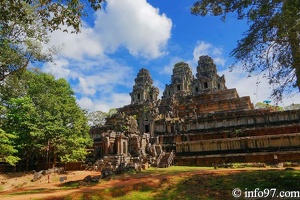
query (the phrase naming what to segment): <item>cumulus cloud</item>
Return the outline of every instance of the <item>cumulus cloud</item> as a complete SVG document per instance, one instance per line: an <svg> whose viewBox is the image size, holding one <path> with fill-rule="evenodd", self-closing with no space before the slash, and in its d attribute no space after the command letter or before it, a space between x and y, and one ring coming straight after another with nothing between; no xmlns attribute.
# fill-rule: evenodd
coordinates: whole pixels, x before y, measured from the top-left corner
<svg viewBox="0 0 300 200"><path fill-rule="evenodd" d="M172 21L164 14L160 14L159 9L155 8L145 0L137 0L133 2L129 0L110 0L104 8L96 13L94 24L94 27L84 22L80 34L70 34L71 30L67 33L59 30L50 33L51 36L50 45L62 46L61 54L65 57L78 60L82 60L86 57L94 57L103 55L105 53L114 53L121 47L126 48L133 56L141 56L150 59L156 58L166 53L166 45L171 36Z"/></svg>
<svg viewBox="0 0 300 200"><path fill-rule="evenodd" d="M160 68L158 72L160 74L172 75L174 66L175 64L182 61L185 62L183 58L182 60L180 57L172 57L167 65L163 66L161 70Z"/></svg>
<svg viewBox="0 0 300 200"><path fill-rule="evenodd" d="M61 78L68 79L70 77L71 71L68 67L69 63L70 62L66 59L59 59L61 60L56 60L54 63L50 62L49 63L45 63L43 70L44 72L52 74L57 78Z"/></svg>
<svg viewBox="0 0 300 200"><path fill-rule="evenodd" d="M85 56L89 57L93 57L97 56L102 55L104 50L102 45L99 40L99 36L98 35L92 27L90 27L84 23L84 25L81 29L81 33L77 34L71 34L69 30L69 32L64 32L60 30L56 31L54 31L51 35L50 45L60 46L61 47L61 51L60 53L63 57L71 59L79 60L83 60Z"/></svg>
<svg viewBox="0 0 300 200"><path fill-rule="evenodd" d="M166 54L166 46L171 36L172 21L164 14L162 14L145 0L136 0L134 3L129 0L109 0L103 9L96 13L94 17L94 24L83 23L80 34L73 34L57 31L50 33L51 36L50 45L60 46L61 50L54 63L47 63L43 65L43 71L54 74L58 78L64 78L69 81L76 95L78 103L81 107L93 111L98 110L107 111L111 108L120 107L131 102L128 92L124 93L124 91L129 91L134 83L133 66L128 66L123 58L113 59L115 53L121 48L127 50L130 55L139 58L144 58L150 60Z"/></svg>
<svg viewBox="0 0 300 200"><path fill-rule="evenodd" d="M106 52L113 53L120 47L125 47L132 55L145 57L150 59L158 57L165 53L164 49L171 34L172 21L164 14L160 14L158 9L153 7L145 0L137 0L133 2L130 0L111 0L107 2L105 10L98 13L97 16L95 28L105 49Z"/></svg>
<svg viewBox="0 0 300 200"><path fill-rule="evenodd" d="M244 72L241 68L238 68L231 71L227 69L223 71L220 71L219 74L225 74L226 84L228 88L236 88L240 96L250 96L251 100L254 105L259 102L263 102L265 100L272 100L270 97L271 92L273 88L269 84L267 79L262 77L256 76L254 76L248 77L248 74ZM300 99L300 95L299 92L294 94L284 96L282 102L278 102L278 105L283 106L287 106L293 103L297 103L297 100ZM275 101L270 104L275 105Z"/></svg>
<svg viewBox="0 0 300 200"><path fill-rule="evenodd" d="M198 61L199 57L200 56L204 55L208 55L212 57L214 60L215 64L219 65L224 66L226 61L223 57L222 54L223 49L222 48L213 46L212 44L204 41L197 41L197 43L194 49L193 53L194 61Z"/></svg>
<svg viewBox="0 0 300 200"><path fill-rule="evenodd" d="M96 111L100 111L107 112L112 108L118 108L124 105L126 105L130 104L130 96L127 94L129 93L111 93L111 95L99 99L87 97L83 97L78 99L77 102L81 108L88 110L89 112Z"/></svg>

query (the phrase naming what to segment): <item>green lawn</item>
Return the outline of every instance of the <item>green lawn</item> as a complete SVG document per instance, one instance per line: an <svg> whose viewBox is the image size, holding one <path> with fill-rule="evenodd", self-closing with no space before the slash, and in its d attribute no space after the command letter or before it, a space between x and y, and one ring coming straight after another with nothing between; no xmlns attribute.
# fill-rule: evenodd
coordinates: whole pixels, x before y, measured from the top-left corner
<svg viewBox="0 0 300 200"><path fill-rule="evenodd" d="M275 188L276 192L283 191L295 191L300 190L300 171L296 170L280 170L276 169L248 170L238 171L232 172L232 170L228 169L223 173L218 173L218 170L214 170L211 168L188 167L173 166L173 167L160 169L152 168L149 169L136 174L130 174L130 176L143 179L143 177L156 176L158 177L156 181L143 182L120 187L114 187L100 190L96 190L92 193L71 194L63 199L74 199L83 200L90 199L94 200L99 199L114 199L118 200L147 199L176 199L180 200L184 199L188 200L201 199L208 200L235 199L232 195L232 189L239 188L243 192L241 197L237 199L244 199L244 190L251 191L257 188L261 191L268 189ZM123 179L126 175L114 176L115 179ZM269 198L262 198L265 199L273 199L270 194ZM204 171L200 174L195 172ZM259 198L251 198L255 200Z"/></svg>

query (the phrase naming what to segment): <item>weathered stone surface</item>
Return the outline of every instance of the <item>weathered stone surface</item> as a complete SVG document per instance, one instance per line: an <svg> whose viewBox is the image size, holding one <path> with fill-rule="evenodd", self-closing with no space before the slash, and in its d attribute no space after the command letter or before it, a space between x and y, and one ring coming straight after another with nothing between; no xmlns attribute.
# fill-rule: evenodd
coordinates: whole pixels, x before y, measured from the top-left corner
<svg viewBox="0 0 300 200"><path fill-rule="evenodd" d="M192 73L192 71L188 64L183 62L178 62L180 63L175 64L173 69L173 73L171 77L171 83L168 85L167 83L165 89L163 93L162 99L169 98L173 96L183 96L190 95L192 92L192 82L194 81L194 77Z"/></svg>
<svg viewBox="0 0 300 200"><path fill-rule="evenodd" d="M31 181L34 182L42 178L43 174L42 175L43 171L44 170L37 172L34 171L34 173L33 177Z"/></svg>
<svg viewBox="0 0 300 200"><path fill-rule="evenodd" d="M133 90L131 94L130 92L131 100L131 104L142 103L146 101L156 101L159 93L159 89L158 88L153 86L153 81L150 75L148 70L143 68L139 72L136 79L135 80L135 85L133 86Z"/></svg>
<svg viewBox="0 0 300 200"><path fill-rule="evenodd" d="M293 133L291 134L270 135L264 136L240 137L220 139L206 140L193 141L189 141L178 143L176 143L176 152L179 156L179 154L189 154L195 152L202 155L205 154L216 154L216 152L221 153L223 150L226 154L228 151L235 152L254 152L259 149L267 151L267 150L271 151L272 149L276 151L278 148L285 149L297 149L300 145L300 133Z"/></svg>
<svg viewBox="0 0 300 200"><path fill-rule="evenodd" d="M92 177L93 176L90 175L86 176L83 180L83 182L91 182L92 178Z"/></svg>
<svg viewBox="0 0 300 200"><path fill-rule="evenodd" d="M208 56L200 56L198 61L197 72L196 76L197 78L193 83L193 94L197 94L202 93L208 91L214 91L223 90L227 89L225 83L225 78L223 74L221 77L217 74L217 69L212 58Z"/></svg>

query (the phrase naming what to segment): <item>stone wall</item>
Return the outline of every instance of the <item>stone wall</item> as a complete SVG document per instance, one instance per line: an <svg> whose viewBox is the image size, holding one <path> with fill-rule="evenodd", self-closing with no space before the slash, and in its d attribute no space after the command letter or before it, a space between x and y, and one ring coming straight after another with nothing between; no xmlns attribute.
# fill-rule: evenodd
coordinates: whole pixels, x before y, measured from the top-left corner
<svg viewBox="0 0 300 200"><path fill-rule="evenodd" d="M205 116L207 117L203 117L196 119L189 120L189 124L187 124L187 130L199 130L204 129L233 127L244 126L249 126L247 127L263 125L266 126L272 124L274 125L284 123L284 124L293 123L300 123L300 110L294 110L274 112L268 112L267 114L258 110L248 110L250 111L238 112L226 112L215 114L210 114Z"/></svg>
<svg viewBox="0 0 300 200"><path fill-rule="evenodd" d="M300 110L291 110L285 111L271 112L268 110L245 110L247 111L224 112L208 113L192 116L183 120L175 119L177 118L166 120L163 119L155 121L155 134L170 133L167 129L167 125L172 126L174 131L173 134L175 134L175 129L179 133L199 133L204 131L209 132L216 130L236 129L243 128L267 127L279 125L300 124Z"/></svg>
<svg viewBox="0 0 300 200"><path fill-rule="evenodd" d="M200 154L198 155L205 154L211 154L225 152L232 152L230 153L239 152L254 152L275 150L286 149L296 149L300 148L300 133L294 133L290 134L270 135L264 136L242 137L235 138L217 139L209 140L191 141L176 143L176 155Z"/></svg>
<svg viewBox="0 0 300 200"><path fill-rule="evenodd" d="M288 124L286 125L278 125L270 127L264 126L260 126L262 127L257 126L253 128L243 128L237 127L239 128L230 127L227 129L222 128L213 130L205 130L205 129L194 133L190 133L177 135L174 136L179 139L175 142L188 141L209 140L214 139L228 138L258 136L273 135L282 134L299 133L300 131L300 124Z"/></svg>
<svg viewBox="0 0 300 200"><path fill-rule="evenodd" d="M250 100L250 97L240 97L242 98L226 99L215 101L210 101L208 100L204 102L199 101L194 103L194 102L188 103L190 102L182 103L176 107L178 111L178 116L181 117L192 116L195 114L209 113L213 112L228 111L234 111L239 110L252 109L253 107Z"/></svg>
<svg viewBox="0 0 300 200"><path fill-rule="evenodd" d="M175 165L184 166L213 166L218 164L231 163L257 163L276 164L280 162L295 162L299 163L300 159L300 152L298 151L291 151L287 152L277 152L269 153L271 152L265 153L266 152L255 153L251 153L229 154L208 155L198 156L175 156L174 161Z"/></svg>

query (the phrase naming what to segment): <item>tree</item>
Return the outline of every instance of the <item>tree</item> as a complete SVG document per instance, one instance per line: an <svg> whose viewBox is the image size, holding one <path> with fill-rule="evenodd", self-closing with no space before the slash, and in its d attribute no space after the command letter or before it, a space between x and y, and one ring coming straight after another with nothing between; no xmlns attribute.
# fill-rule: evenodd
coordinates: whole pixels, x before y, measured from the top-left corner
<svg viewBox="0 0 300 200"><path fill-rule="evenodd" d="M15 164L21 159L18 157L14 155L18 152L13 145L12 142L16 137L15 135L6 133L6 132L1 129L0 130L0 162L6 162L10 164L11 165L15 166Z"/></svg>
<svg viewBox="0 0 300 200"><path fill-rule="evenodd" d="M47 31L54 31L63 28L66 32L68 27L72 27L73 29L72 33L77 33L80 31L81 21L81 17L85 14L84 9L84 4L77 0L60 0L56 1L48 0L1 0L0 5L0 81L3 81L5 77L9 76L10 74L27 67L29 63L37 61L41 62L50 61L52 60L52 55L56 53L57 49L50 47L47 52L43 49L48 43L49 40ZM96 10L100 9L102 0L88 0L92 8Z"/></svg>
<svg viewBox="0 0 300 200"><path fill-rule="evenodd" d="M43 139L43 130L38 127L38 120L39 120L37 111L33 103L31 98L27 96L23 97L17 98L11 98L8 105L7 110L7 121L2 127L6 132L12 135L11 139L15 145L15 146L18 151L18 157L25 161L26 165L26 170L28 170L28 166L33 157L35 159L40 156L42 152L41 148L42 144L41 140Z"/></svg>
<svg viewBox="0 0 300 200"><path fill-rule="evenodd" d="M0 128L0 162L6 162L14 166L20 159L20 158L16 156L17 151L13 143L13 140L17 138L16 137L14 134L9 134ZM5 107L1 106L0 107L0 126L2 126L5 120L6 111Z"/></svg>
<svg viewBox="0 0 300 200"><path fill-rule="evenodd" d="M81 24L81 17L86 15L85 8L87 1L89 3L91 8L92 8L96 11L101 9L101 3L106 0L91 0L85 1L75 0L59 0L55 1L51 0L7 0L0 2L0 21L4 24L8 24L12 22L17 21L30 25L33 21L31 14L33 13L28 13L28 7L32 7L31 8L42 24L45 28L51 31L57 30L62 28L61 25L68 27L73 27L75 32L79 32Z"/></svg>
<svg viewBox="0 0 300 200"><path fill-rule="evenodd" d="M297 87L300 92L300 5L300 1L288 0L279 0L275 1L271 0L262 1L256 0L252 1L246 0L217 0L213 1L207 0L201 0L194 3L190 13L197 15L205 16L210 13L215 16L222 16L222 20L225 20L228 13L237 12L237 19L247 19L250 29L244 33L244 38L238 41L237 47L230 53L235 59L235 64L240 61L243 69L251 75L255 73L261 74L268 79L270 84L274 86L271 96L278 102L282 99L283 94L293 90Z"/></svg>
<svg viewBox="0 0 300 200"><path fill-rule="evenodd" d="M284 109L283 107L271 105L267 103L263 102L259 102L255 104L255 109L264 109L276 111L283 111Z"/></svg>
<svg viewBox="0 0 300 200"><path fill-rule="evenodd" d="M92 126L96 126L100 127L104 125L106 121L106 118L109 116L108 113L100 111L93 111L95 112L91 112L87 114L87 117L90 125Z"/></svg>
<svg viewBox="0 0 300 200"><path fill-rule="evenodd" d="M296 104L292 103L292 104L283 108L286 110L296 110L300 109L300 104Z"/></svg>
<svg viewBox="0 0 300 200"><path fill-rule="evenodd" d="M76 102L73 91L65 79L61 79L55 80L54 76L36 71L29 71L25 70L18 72L15 76L11 76L6 79L5 83L0 86L0 96L1 104L6 107L7 111L6 116L7 120L1 128L7 133L13 134L17 136L15 140L16 148L19 152L18 156L26 163L26 169L32 162L55 163L59 161L64 162L68 162L78 160L83 160L87 154L86 147L92 145L92 141L89 135L89 127L85 115L85 111L80 108Z"/></svg>
<svg viewBox="0 0 300 200"><path fill-rule="evenodd" d="M111 108L108 113L108 117L110 117L116 114L118 113L116 112L118 112L116 108Z"/></svg>

